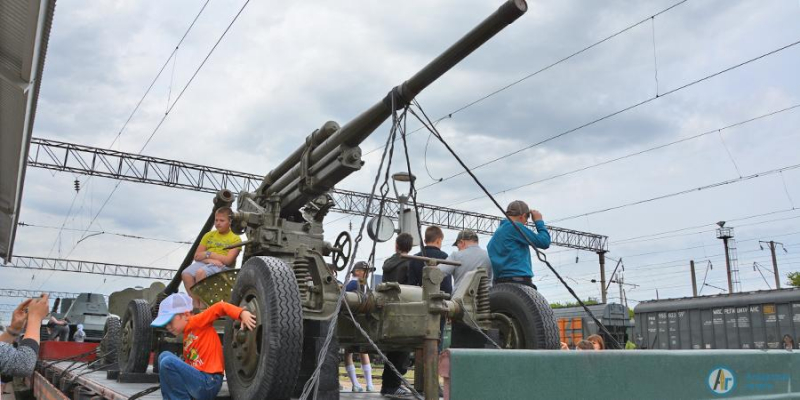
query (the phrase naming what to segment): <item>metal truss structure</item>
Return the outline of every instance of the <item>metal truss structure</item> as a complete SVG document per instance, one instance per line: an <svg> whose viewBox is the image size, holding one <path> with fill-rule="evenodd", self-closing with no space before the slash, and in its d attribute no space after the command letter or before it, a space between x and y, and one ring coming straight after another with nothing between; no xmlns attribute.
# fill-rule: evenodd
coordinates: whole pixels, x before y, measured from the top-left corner
<svg viewBox="0 0 800 400"><path fill-rule="evenodd" d="M39 270L74 272L103 275L128 277L161 280L170 280L174 277L176 270L161 268L145 267L115 264L101 263L78 260L19 256L15 256L10 263L2 264L3 267Z"/></svg>
<svg viewBox="0 0 800 400"><path fill-rule="evenodd" d="M64 299L65 298L77 298L81 293L65 292L35 291L31 290L11 289L4 288L0 288L0 297L23 298L34 298L38 297L43 293L48 293L51 299L60 298Z"/></svg>
<svg viewBox="0 0 800 400"><path fill-rule="evenodd" d="M32 138L28 161L29 166L76 173L211 193L227 188L235 193L242 191L254 191L261 183L263 175L235 171L195 164L51 140ZM448 229L471 229L481 234L491 235L501 221L502 217L422 203L418 203L422 225L433 225ZM552 226L548 226L553 245L599 253L608 252L608 240L607 236ZM334 189L331 193L335 203L334 212L355 215L378 215L376 207L367 211L368 193ZM383 214L396 220L400 206L397 200L389 198L386 203L388 208Z"/></svg>

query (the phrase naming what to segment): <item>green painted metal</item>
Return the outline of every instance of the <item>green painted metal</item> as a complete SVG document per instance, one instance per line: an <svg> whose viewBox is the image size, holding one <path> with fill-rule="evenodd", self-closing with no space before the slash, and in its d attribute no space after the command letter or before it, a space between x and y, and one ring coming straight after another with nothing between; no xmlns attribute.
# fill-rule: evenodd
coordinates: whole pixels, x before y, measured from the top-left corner
<svg viewBox="0 0 800 400"><path fill-rule="evenodd" d="M442 355L440 366L442 375L449 378L449 398L458 400L481 399L714 399L777 399L800 398L800 352L777 350L773 351L741 350L679 351L550 351L451 349Z"/></svg>

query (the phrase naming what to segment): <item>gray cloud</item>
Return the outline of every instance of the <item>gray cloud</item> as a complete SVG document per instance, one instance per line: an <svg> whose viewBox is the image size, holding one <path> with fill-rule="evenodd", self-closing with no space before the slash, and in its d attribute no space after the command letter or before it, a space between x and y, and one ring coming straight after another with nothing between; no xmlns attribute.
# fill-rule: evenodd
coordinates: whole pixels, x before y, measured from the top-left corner
<svg viewBox="0 0 800 400"><path fill-rule="evenodd" d="M489 1L435 2L251 3L143 153L249 172L266 173L327 119L344 123L407 78L499 5ZM34 135L107 147L200 7L193 1L164 3L100 4L90 8L61 3L56 14ZM469 165L476 165L650 97L655 93L652 27L648 22L563 64L527 80L442 122L438 127ZM711 129L799 102L798 50L791 49L477 171L490 189L500 190ZM668 1L599 3L543 1L530 3L530 12L419 96L430 117L437 118L672 4ZM798 39L797 1L758 3L688 2L654 20L660 93ZM498 196L501 204L520 197L537 205L548 218L563 217L734 177L736 173L718 137L710 137ZM565 222L563 226L607 234L612 240L792 207L777 176ZM124 182L97 221L104 230L184 240L192 238L209 209L209 195ZM171 63L114 148L137 152L196 67L242 3L212 2L179 50L171 89ZM626 258L628 281L642 285L630 293L631 299L644 300L655 296L654 286L661 286L660 297L687 295L688 279L679 267L637 271L635 267L678 259L700 258L717 253L720 246L711 233L611 247L615 257L672 249L700 248ZM751 173L796 162L798 112L725 131L724 140L742 171ZM172 244L100 236L82 242L70 257L129 264L176 266L185 255ZM26 186L21 220L60 225L72 199L72 175L31 169ZM580 264L574 264L575 251L548 250L559 271L577 280L572 283L583 296L597 296L597 286L585 280L597 277L596 255L579 252ZM446 205L480 194L467 178L457 178L420 193L420 201ZM76 203L81 212L67 227L83 229L116 182L96 178ZM128 279L86 280L75 274L58 273L45 284L52 290L78 291L88 286L105 292L138 283ZM16 254L42 255L54 244L55 232L20 228ZM435 178L459 172L460 168L434 139L428 149L427 164ZM741 227L740 238L768 237L798 230L795 219ZM745 289L763 287L763 280L744 265L762 255L751 240L739 248ZM365 168L338 186L367 192L381 153L367 155ZM422 156L428 134L420 132L409 137L412 166L421 184L429 183ZM539 263L535 268L543 292L550 300L566 300L567 293ZM35 288L28 270L3 270L4 281ZM800 174L784 173L789 195L800 204ZM389 127L385 125L361 146L366 152L382 144ZM361 221L349 217L326 227L331 236ZM484 199L458 207L497 214ZM379 259L392 252L391 243L378 245ZM61 240L67 251L79 237L69 234ZM721 279L720 269L714 268L708 279ZM398 153L394 170L404 161ZM797 267L787 260L786 271Z"/></svg>

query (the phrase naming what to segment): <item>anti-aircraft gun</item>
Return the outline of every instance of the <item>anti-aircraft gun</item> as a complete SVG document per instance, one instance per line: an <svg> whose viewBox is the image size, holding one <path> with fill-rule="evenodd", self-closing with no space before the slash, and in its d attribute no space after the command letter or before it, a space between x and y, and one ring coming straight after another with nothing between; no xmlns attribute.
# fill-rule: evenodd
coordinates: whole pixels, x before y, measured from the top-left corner
<svg viewBox="0 0 800 400"><path fill-rule="evenodd" d="M338 272L346 268L351 256L352 238L344 231L333 244L325 241L323 222L334 203L328 191L363 165L360 144L396 111L405 108L424 89L509 24L524 14L528 7L524 0L509 0L447 50L360 115L342 126L330 120L306 137L305 142L267 175L255 191L238 193L237 206L231 220L231 229L238 234L245 234L243 268L216 274L198 283L192 290L209 304L223 300L247 308L257 316L258 326L254 331L241 330L238 323L228 322L224 329L224 350L228 387L234 399L288 398L299 393L316 366L342 290L326 257ZM423 259L429 266L423 270L423 287L383 283L367 293L346 293L344 300L355 318L342 310L333 340L325 355L318 387L324 398L338 398L338 348L343 347L372 351L368 340L356 329L359 324L383 351L423 351L424 374L425 392L436 398L438 382L436 360L440 318L447 316L455 322L486 335L473 335L466 345L485 346L492 335L503 348L558 348L557 328L548 304L534 289L517 285L497 285L492 291L485 270L472 271L451 298L438 289L445 275L434 266L444 261ZM163 340L152 338L148 323L157 310L157 303L131 302L123 319L120 367L125 372L146 370L148 351ZM189 265L202 235L212 228L213 211L182 266L161 297L178 291L181 271ZM234 193L222 190L214 199L214 210L233 204Z"/></svg>

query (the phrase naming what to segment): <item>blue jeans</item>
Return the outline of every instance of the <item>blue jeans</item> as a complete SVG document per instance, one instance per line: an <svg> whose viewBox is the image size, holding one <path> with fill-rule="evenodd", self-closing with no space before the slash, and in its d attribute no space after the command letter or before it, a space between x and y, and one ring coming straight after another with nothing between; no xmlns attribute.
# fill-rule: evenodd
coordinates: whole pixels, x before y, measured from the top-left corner
<svg viewBox="0 0 800 400"><path fill-rule="evenodd" d="M165 400L213 400L220 390L222 383L224 377L220 374L210 374L200 371L186 363L174 354L170 352L165 351L160 354L158 359L159 365L159 376L162 395Z"/></svg>

